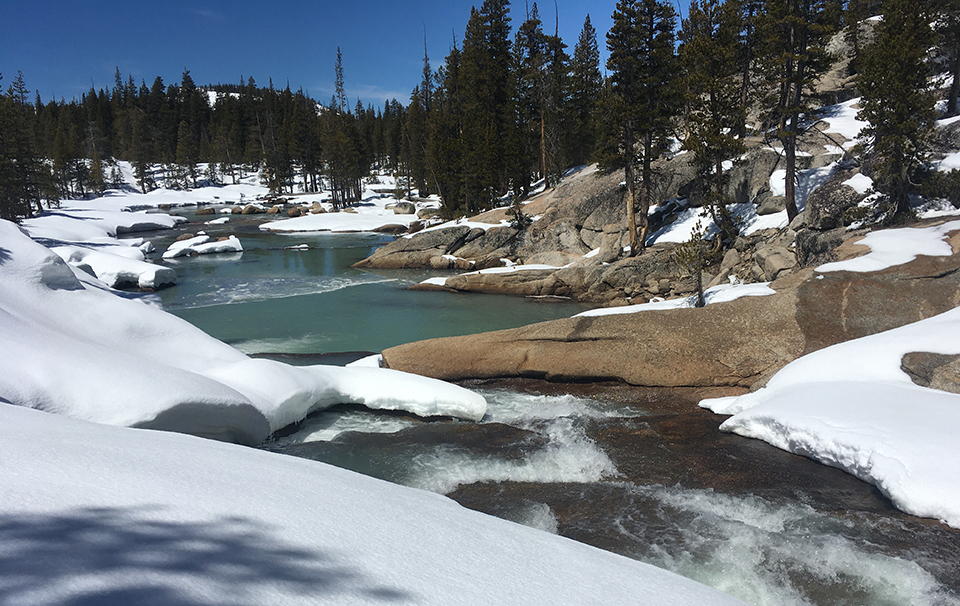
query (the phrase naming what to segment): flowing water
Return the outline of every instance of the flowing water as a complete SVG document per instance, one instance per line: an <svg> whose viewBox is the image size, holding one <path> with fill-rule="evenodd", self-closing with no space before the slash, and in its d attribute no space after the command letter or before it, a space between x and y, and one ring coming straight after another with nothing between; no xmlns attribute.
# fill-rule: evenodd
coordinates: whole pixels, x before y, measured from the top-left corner
<svg viewBox="0 0 960 606"><path fill-rule="evenodd" d="M698 393L646 390L619 385L558 385L532 381L500 381L467 385L486 396L490 408L481 423L421 419L401 413L374 412L355 406L339 406L316 414L278 434L263 448L333 464L387 480L445 494L472 508L597 546L683 574L755 604L786 605L960 605L960 531L900 513L873 488L841 472L756 442L716 431L721 419L696 407ZM583 309L576 304L535 302L516 298L410 292L404 288L436 272L370 272L348 268L390 238L365 234L261 235L253 222L228 227L241 238L246 251L239 255L184 259L171 264L180 273L180 286L160 293L166 308L246 352L317 353L372 350L421 338L496 329L570 315Z"/></svg>

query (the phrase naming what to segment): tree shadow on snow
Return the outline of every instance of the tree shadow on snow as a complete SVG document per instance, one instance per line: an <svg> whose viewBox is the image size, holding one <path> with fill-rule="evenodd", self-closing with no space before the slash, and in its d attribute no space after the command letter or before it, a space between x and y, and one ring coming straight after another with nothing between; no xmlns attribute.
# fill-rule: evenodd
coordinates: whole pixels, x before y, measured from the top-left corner
<svg viewBox="0 0 960 606"><path fill-rule="evenodd" d="M52 606L125 606L129 604L175 606L262 604L286 601L336 600L336 596L359 598L372 602L406 602L415 597L402 590L385 587L355 569L339 564L331 555L283 543L268 534L262 523L239 517L203 522L169 522L156 520L163 517L163 510L142 508L87 508L60 514L34 515L0 515L0 606L27 603L43 603Z"/></svg>
<svg viewBox="0 0 960 606"><path fill-rule="evenodd" d="M11 259L12 257L9 250L2 247L0 247L0 265L2 265Z"/></svg>

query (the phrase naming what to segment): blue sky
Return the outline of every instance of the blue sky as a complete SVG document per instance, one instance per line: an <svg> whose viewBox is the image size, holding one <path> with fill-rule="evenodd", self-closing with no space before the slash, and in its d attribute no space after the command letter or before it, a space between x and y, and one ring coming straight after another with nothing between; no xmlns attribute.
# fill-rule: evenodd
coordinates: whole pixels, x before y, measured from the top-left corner
<svg viewBox="0 0 960 606"><path fill-rule="evenodd" d="M220 2L171 0L167 2L105 1L6 0L0 4L0 71L4 90L22 69L27 87L40 92L42 100L77 98L91 88L111 88L116 67L139 84L144 79L149 86L159 74L166 84L178 82L185 67L197 83L234 83L251 76L264 87L272 77L275 87L301 88L324 103L332 94L337 46L342 49L346 91L354 104L358 96L367 106L394 97L405 104L419 80L422 67L424 29L432 67L440 66L450 49L454 35L461 42L472 4L479 6L483 0L383 0L293 1L289 0ZM560 34L572 52L587 12L597 30L602 52L616 0L557 0ZM538 3L546 31L552 32L556 13L553 0ZM510 6L514 28L525 18L525 2L514 0Z"/></svg>

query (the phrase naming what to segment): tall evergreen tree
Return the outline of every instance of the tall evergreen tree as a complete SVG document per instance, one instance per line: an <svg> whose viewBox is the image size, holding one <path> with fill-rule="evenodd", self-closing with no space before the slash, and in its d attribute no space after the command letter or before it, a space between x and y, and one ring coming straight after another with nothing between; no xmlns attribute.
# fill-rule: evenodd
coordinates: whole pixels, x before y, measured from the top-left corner
<svg viewBox="0 0 960 606"><path fill-rule="evenodd" d="M466 28L461 56L460 91L462 107L462 132L463 192L465 209L471 214L490 207L494 199L504 194L510 185L508 176L507 147L515 121L509 110L511 57L509 3L505 0L485 0L480 9L472 9L471 16Z"/></svg>
<svg viewBox="0 0 960 606"><path fill-rule="evenodd" d="M185 189L192 187L197 187L197 158L198 154L192 132L190 127L186 120L181 120L178 130L176 158L177 170L177 174L175 178L179 187Z"/></svg>
<svg viewBox="0 0 960 606"><path fill-rule="evenodd" d="M567 144L567 156L573 165L586 164L592 156L596 142L597 117L596 113L598 101L603 82L599 67L600 57L596 33L587 14L571 60L569 87L569 98L566 105L567 121L569 125Z"/></svg>
<svg viewBox="0 0 960 606"><path fill-rule="evenodd" d="M433 106L428 123L427 148L428 166L442 202L442 211L448 218L453 218L463 211L464 198L462 194L463 182L463 170L461 140L463 112L460 91L461 52L454 44L442 67L438 70L433 98Z"/></svg>
<svg viewBox="0 0 960 606"><path fill-rule="evenodd" d="M862 132L862 136L870 146L874 157L872 172L875 188L887 195L890 201L890 218L896 220L909 214L909 195L914 187L914 176L924 162L935 123L934 97L928 89L929 70L925 60L934 38L930 25L933 19L933 6L922 0L883 0L883 21L876 25L873 42L863 52L858 86L862 94L861 107L857 117L870 123Z"/></svg>
<svg viewBox="0 0 960 606"><path fill-rule="evenodd" d="M613 15L614 24L607 35L607 44L610 55L606 66L611 72L612 90L617 102L613 108L618 129L615 153L600 160L607 169L623 167L628 192L626 206L631 257L644 248L648 227L647 215L653 190L652 160L666 148L666 138L671 129L671 121L677 112L677 62L675 52L675 13L669 4L655 0L619 0ZM640 156L642 187L638 213L637 204L635 165Z"/></svg>
<svg viewBox="0 0 960 606"><path fill-rule="evenodd" d="M939 0L939 6L938 17L936 21L936 32L939 38L938 45L942 54L946 57L948 70L952 78L947 98L946 117L958 116L958 94L960 94L960 0Z"/></svg>
<svg viewBox="0 0 960 606"><path fill-rule="evenodd" d="M766 0L765 15L758 20L762 50L757 58L772 94L764 102L765 107L770 108L769 117L776 129L776 136L784 147L785 167L785 195L788 218L791 222L799 212L796 203L796 143L801 127L801 116L813 111L813 85L829 67L830 58L826 50L827 37L836 27L839 14L836 0Z"/></svg>
<svg viewBox="0 0 960 606"><path fill-rule="evenodd" d="M32 110L26 102L22 73L18 73L16 81L8 90L6 94L0 93L0 219L17 220L31 215L33 211L42 212L39 161L34 151L31 124Z"/></svg>
<svg viewBox="0 0 960 606"><path fill-rule="evenodd" d="M689 132L683 147L693 152L699 175L707 184L706 202L714 221L731 245L739 231L728 208L729 200L725 193L727 177L723 168L724 162L740 156L746 150L742 140L736 134L745 121L745 109L741 102L742 73L738 53L738 35L740 31L740 15L736 0L693 0L680 34L681 44L679 53L686 81L685 91L690 95Z"/></svg>

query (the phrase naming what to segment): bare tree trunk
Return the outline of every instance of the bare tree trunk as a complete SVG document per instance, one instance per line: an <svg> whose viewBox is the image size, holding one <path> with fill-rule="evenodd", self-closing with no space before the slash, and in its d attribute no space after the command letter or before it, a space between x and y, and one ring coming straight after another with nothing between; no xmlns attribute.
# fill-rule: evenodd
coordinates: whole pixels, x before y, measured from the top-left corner
<svg viewBox="0 0 960 606"><path fill-rule="evenodd" d="M640 232L637 252L641 252L644 250L649 226L648 215L652 193L652 178L651 157L653 144L652 133L648 132L645 137L644 144L644 154L642 172L643 187L639 213L640 215L639 222Z"/></svg>
<svg viewBox="0 0 960 606"><path fill-rule="evenodd" d="M796 194L795 190L796 178L796 141L795 126L797 118L795 113L790 120L790 130L782 140L784 146L786 166L785 185L785 204L789 224L799 213L796 203Z"/></svg>

